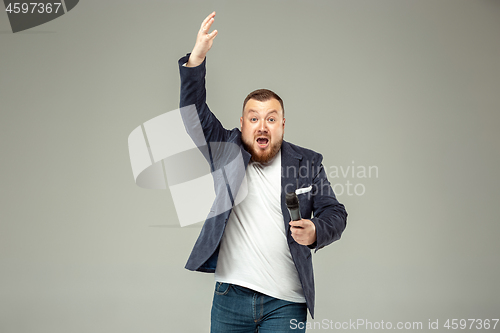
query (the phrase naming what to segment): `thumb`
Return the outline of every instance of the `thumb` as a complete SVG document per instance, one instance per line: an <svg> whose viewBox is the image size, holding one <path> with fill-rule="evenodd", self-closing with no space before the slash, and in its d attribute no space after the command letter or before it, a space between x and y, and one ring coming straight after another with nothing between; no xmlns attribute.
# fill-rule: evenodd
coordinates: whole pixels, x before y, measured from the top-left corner
<svg viewBox="0 0 500 333"><path fill-rule="evenodd" d="M294 221L290 221L289 224L290 226L301 227L303 226L303 224L302 220L292 220Z"/></svg>

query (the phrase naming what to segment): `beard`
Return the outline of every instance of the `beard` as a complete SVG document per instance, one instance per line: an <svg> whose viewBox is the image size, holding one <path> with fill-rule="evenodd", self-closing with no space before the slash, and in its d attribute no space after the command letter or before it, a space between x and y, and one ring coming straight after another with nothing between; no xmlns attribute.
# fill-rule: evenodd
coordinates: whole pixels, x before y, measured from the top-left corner
<svg viewBox="0 0 500 333"><path fill-rule="evenodd" d="M263 152L256 148L255 147L255 141L248 142L242 138L242 142L244 147L251 155L251 160L255 162L263 163L264 164L269 162L272 158L276 156L281 147L283 140L283 134L280 139L276 142L271 144L270 147Z"/></svg>

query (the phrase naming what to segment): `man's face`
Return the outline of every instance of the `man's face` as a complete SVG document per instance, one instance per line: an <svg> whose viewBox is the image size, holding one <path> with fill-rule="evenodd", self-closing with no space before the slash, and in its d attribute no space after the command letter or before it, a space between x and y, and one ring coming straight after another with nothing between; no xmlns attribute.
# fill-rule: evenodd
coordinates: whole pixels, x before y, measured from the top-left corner
<svg viewBox="0 0 500 333"><path fill-rule="evenodd" d="M252 99L248 100L243 111L243 115L240 120L243 144L247 151L251 153L253 161L265 163L272 159L278 152L282 143L284 134L285 120L283 117L283 111L280 102L273 98L263 102Z"/></svg>

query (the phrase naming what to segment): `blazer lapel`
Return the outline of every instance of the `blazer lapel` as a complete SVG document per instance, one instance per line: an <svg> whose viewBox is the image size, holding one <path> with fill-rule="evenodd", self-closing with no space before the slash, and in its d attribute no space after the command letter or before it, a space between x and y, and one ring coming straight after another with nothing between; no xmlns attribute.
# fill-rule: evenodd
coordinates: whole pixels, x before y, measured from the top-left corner
<svg viewBox="0 0 500 333"><path fill-rule="evenodd" d="M286 204L285 194L290 192L294 192L297 187L298 174L299 170L299 163L303 156L298 153L292 149L291 145L287 142L283 141L281 148L281 207L286 231L288 236L289 224L291 218L288 210Z"/></svg>

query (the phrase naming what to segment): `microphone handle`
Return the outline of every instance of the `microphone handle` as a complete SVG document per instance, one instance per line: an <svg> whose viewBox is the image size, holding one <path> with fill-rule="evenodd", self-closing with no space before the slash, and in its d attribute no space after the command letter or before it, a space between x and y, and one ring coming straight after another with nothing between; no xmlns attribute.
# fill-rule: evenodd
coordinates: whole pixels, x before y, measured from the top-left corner
<svg viewBox="0 0 500 333"><path fill-rule="evenodd" d="M290 216L291 216L291 220L295 221L303 219L301 217L300 211L298 206L294 206L296 207L289 208Z"/></svg>

